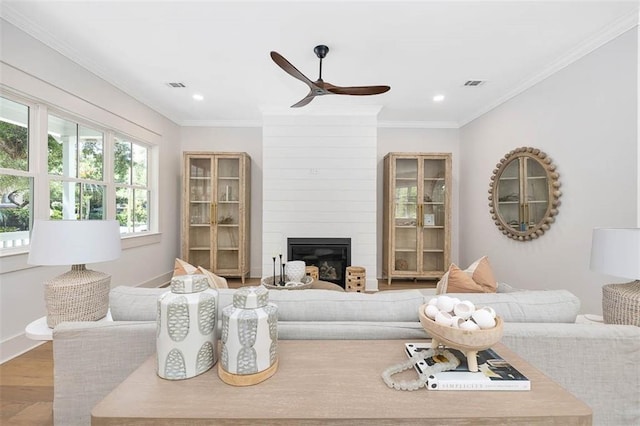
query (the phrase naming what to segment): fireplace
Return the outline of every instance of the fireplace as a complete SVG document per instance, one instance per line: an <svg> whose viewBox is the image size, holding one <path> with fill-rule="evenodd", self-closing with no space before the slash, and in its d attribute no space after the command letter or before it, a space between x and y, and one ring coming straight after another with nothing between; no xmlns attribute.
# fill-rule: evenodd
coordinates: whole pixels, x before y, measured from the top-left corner
<svg viewBox="0 0 640 426"><path fill-rule="evenodd" d="M305 262L307 266L317 266L319 270L319 279L325 281L332 282L345 288L345 277L346 267L351 265L351 238L287 238L287 260L301 260Z"/></svg>

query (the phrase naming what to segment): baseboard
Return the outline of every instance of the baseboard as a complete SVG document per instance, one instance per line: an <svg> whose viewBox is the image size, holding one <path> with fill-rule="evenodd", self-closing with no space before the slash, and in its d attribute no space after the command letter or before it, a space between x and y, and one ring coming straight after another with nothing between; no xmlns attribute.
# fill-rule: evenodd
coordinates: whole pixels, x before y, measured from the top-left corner
<svg viewBox="0 0 640 426"><path fill-rule="evenodd" d="M0 343L0 365L14 358L27 352L32 349L45 343L47 341L37 341L27 338L23 332Z"/></svg>

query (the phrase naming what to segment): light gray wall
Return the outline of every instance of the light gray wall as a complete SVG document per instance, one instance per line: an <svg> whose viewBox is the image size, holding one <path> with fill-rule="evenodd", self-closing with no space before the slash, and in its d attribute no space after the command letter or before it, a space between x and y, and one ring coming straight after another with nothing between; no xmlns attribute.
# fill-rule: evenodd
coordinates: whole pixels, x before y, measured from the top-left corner
<svg viewBox="0 0 640 426"><path fill-rule="evenodd" d="M532 289L569 289L581 299L583 312L601 313L601 287L604 283L625 281L589 271L591 235L593 227L636 227L638 182L637 87L637 36L635 28L598 49L461 129L460 226L460 256L463 268L482 255L488 255L497 279L517 287ZM491 174L498 161L510 150L521 146L533 146L546 152L554 161L560 174L562 201L556 221L545 235L531 242L515 242L502 235L490 218L487 198Z"/></svg>
<svg viewBox="0 0 640 426"><path fill-rule="evenodd" d="M179 254L180 157L179 127L175 124L34 39L5 21L1 21L0 83L3 87L85 118L141 138L158 146L159 188L160 234L145 240L148 244L140 246L128 241L123 244L125 248L119 260L87 266L112 275L112 285L140 285L155 286L166 281L172 272L174 259ZM43 282L66 271L70 267L33 267L26 265L27 253L0 257L0 361L5 360L40 343L25 339L24 330L26 325L45 314Z"/></svg>

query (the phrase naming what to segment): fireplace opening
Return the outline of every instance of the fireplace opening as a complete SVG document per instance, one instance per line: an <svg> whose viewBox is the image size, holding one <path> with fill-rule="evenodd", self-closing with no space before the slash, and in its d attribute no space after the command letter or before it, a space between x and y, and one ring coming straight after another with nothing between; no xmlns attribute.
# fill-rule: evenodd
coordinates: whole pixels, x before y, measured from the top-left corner
<svg viewBox="0 0 640 426"><path fill-rule="evenodd" d="M303 260L307 266L316 266L319 270L319 280L331 282L339 285L345 288L345 276L347 266L351 266L351 238L287 238L287 260Z"/></svg>

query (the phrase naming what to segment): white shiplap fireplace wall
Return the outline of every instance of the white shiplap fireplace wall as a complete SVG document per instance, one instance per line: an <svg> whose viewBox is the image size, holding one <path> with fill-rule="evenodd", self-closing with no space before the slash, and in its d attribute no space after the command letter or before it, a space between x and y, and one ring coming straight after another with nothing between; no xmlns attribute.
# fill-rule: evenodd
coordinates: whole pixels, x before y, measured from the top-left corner
<svg viewBox="0 0 640 426"><path fill-rule="evenodd" d="M271 276L273 268L272 256L282 253L286 261L287 238L351 238L351 264L366 267L367 277L366 290L377 290L376 269L377 250L376 195L377 114L381 108L375 107L352 109L348 111L322 110L306 107L298 110L263 110L263 276Z"/></svg>

